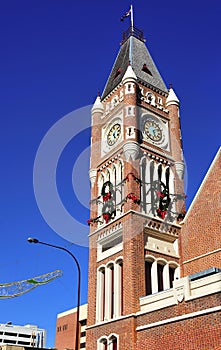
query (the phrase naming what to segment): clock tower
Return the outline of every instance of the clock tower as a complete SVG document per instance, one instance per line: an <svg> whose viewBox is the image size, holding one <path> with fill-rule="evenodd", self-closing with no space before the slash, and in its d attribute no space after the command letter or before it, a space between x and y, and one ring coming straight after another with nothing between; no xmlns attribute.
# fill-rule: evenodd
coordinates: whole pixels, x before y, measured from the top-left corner
<svg viewBox="0 0 221 350"><path fill-rule="evenodd" d="M137 333L137 316L141 314L143 297L171 288L174 280L180 278L178 239L181 221L184 214L184 165L179 114L179 101L172 87L166 87L146 47L143 32L131 26L123 35L121 46L103 92L102 96L98 96L91 111L92 117L91 157L90 165L91 194L89 247L90 251L89 264L87 343L87 350L129 350L136 349Z"/></svg>

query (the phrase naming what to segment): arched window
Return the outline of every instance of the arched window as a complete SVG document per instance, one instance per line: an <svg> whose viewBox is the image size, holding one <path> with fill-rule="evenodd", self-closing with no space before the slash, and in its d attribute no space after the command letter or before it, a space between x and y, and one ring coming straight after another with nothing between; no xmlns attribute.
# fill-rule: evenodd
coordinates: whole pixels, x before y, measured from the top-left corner
<svg viewBox="0 0 221 350"><path fill-rule="evenodd" d="M147 204L147 198L146 200L147 194L147 188L146 169L147 164L146 159L147 158L143 158L141 161L140 167L140 171L141 175L142 186L140 186L141 195L141 199L142 207L143 210L146 214L147 208L146 209Z"/></svg>
<svg viewBox="0 0 221 350"><path fill-rule="evenodd" d="M160 262L158 263L157 264L157 274L158 288L158 292L163 291L164 287L163 278L163 273L164 265Z"/></svg>
<svg viewBox="0 0 221 350"><path fill-rule="evenodd" d="M102 188L105 181L104 180L104 175L101 173L98 178L98 198L101 194ZM98 201L98 207L97 205L98 211L98 215L99 217L102 213L103 204L102 201Z"/></svg>
<svg viewBox="0 0 221 350"><path fill-rule="evenodd" d="M170 288L174 287L173 286L174 277L175 273L175 267L171 266L169 266L169 278Z"/></svg>
<svg viewBox="0 0 221 350"><path fill-rule="evenodd" d="M147 92L146 96L147 102L151 104L151 105L155 105L155 95L150 92Z"/></svg>
<svg viewBox="0 0 221 350"><path fill-rule="evenodd" d="M145 263L145 283L146 291L146 295L148 295L152 294L152 287L151 274L153 261L149 260L146 260Z"/></svg>
<svg viewBox="0 0 221 350"><path fill-rule="evenodd" d="M159 184L161 182L162 178L162 164L159 164L158 169L158 178Z"/></svg>
<svg viewBox="0 0 221 350"><path fill-rule="evenodd" d="M98 343L98 350L119 350L118 337L117 335L113 334L112 334L108 336L109 337L104 336L98 340L97 345Z"/></svg>
<svg viewBox="0 0 221 350"><path fill-rule="evenodd" d="M110 294L111 294L110 296L110 300L111 304L110 309L111 311L110 316L111 320L114 316L114 305L115 293L114 276L114 266L112 263L109 268L110 268L111 272L110 289L111 289Z"/></svg>
<svg viewBox="0 0 221 350"><path fill-rule="evenodd" d="M122 183L123 177L123 165L121 161L118 161L116 164L116 197L117 213L116 213L117 215L121 213L122 211L123 196L124 196L123 192L124 188L123 190L124 187Z"/></svg>
<svg viewBox="0 0 221 350"><path fill-rule="evenodd" d="M110 338L110 350L117 350L118 349L117 338L118 337L112 336Z"/></svg>
<svg viewBox="0 0 221 350"><path fill-rule="evenodd" d="M111 261L107 266L106 268L105 285L105 320L109 320L109 319L113 318L114 310L114 265Z"/></svg>
<svg viewBox="0 0 221 350"><path fill-rule="evenodd" d="M103 321L105 316L105 267L103 266L98 269L97 278L97 297L96 314L96 318L97 322Z"/></svg>
<svg viewBox="0 0 221 350"><path fill-rule="evenodd" d="M111 179L113 186L114 191L113 192L113 197L115 204L115 208L118 203L117 204L116 199L117 183L117 173L115 165L113 165L112 168L112 179Z"/></svg>
<svg viewBox="0 0 221 350"><path fill-rule="evenodd" d="M156 259L152 256L146 256L145 263L145 277L146 295L148 295L162 291L173 287L173 282L175 278L179 278L179 265L175 262L167 262L166 260L162 259Z"/></svg>
<svg viewBox="0 0 221 350"><path fill-rule="evenodd" d="M152 214L155 214L154 200L155 198L155 189L153 185L154 183L154 163L152 160L150 163L150 177L151 199L151 208Z"/></svg>
<svg viewBox="0 0 221 350"><path fill-rule="evenodd" d="M101 338L98 342L98 350L108 350L108 342L107 338Z"/></svg>
<svg viewBox="0 0 221 350"><path fill-rule="evenodd" d="M173 282L174 280L179 278L179 265L173 262L170 262L169 265L169 280L170 288L174 287L173 286Z"/></svg>
<svg viewBox="0 0 221 350"><path fill-rule="evenodd" d="M106 181L110 181L111 180L110 177L110 173L109 169L106 169L106 175L105 173L106 177Z"/></svg>
<svg viewBox="0 0 221 350"><path fill-rule="evenodd" d="M114 262L110 262L105 266L102 265L98 270L97 277L96 316L96 321L100 322L118 317L122 315L123 309L123 261L121 257L119 257Z"/></svg>
<svg viewBox="0 0 221 350"><path fill-rule="evenodd" d="M170 170L169 166L166 170L165 174L166 180L166 186L168 190L169 193L169 184L170 174Z"/></svg>
<svg viewBox="0 0 221 350"><path fill-rule="evenodd" d="M116 317L120 317L118 316L122 315L123 309L123 261L120 257L120 259L117 259L115 263L115 267L114 282L115 290L114 297L115 295L114 302L114 316Z"/></svg>

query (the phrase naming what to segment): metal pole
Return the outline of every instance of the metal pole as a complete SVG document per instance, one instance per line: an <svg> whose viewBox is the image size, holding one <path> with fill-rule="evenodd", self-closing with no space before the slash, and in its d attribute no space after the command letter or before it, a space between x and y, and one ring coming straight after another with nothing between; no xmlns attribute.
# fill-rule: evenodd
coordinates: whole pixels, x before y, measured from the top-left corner
<svg viewBox="0 0 221 350"><path fill-rule="evenodd" d="M37 243L51 247L62 250L68 253L74 260L76 264L78 272L78 283L77 302L77 318L76 333L75 346L75 350L79 350L79 317L80 299L80 291L81 275L80 266L78 261L74 255L67 249L63 247L58 246L43 242L42 242L35 238L30 238L27 240L31 243Z"/></svg>
<svg viewBox="0 0 221 350"><path fill-rule="evenodd" d="M131 3L131 9L130 7L131 15L131 23L132 31L134 31L134 20L133 7Z"/></svg>

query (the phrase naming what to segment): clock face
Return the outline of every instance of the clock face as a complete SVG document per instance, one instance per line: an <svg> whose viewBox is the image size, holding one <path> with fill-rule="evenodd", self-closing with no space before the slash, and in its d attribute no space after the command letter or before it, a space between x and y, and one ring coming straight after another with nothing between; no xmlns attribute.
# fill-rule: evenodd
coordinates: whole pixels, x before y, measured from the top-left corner
<svg viewBox="0 0 221 350"><path fill-rule="evenodd" d="M144 131L148 137L149 138L153 141L159 142L162 138L162 132L160 127L158 123L153 120L146 120L146 122L144 124Z"/></svg>
<svg viewBox="0 0 221 350"><path fill-rule="evenodd" d="M109 146L111 146L115 144L119 138L121 134L121 128L120 124L116 124L114 125L113 125L107 135L107 142Z"/></svg>

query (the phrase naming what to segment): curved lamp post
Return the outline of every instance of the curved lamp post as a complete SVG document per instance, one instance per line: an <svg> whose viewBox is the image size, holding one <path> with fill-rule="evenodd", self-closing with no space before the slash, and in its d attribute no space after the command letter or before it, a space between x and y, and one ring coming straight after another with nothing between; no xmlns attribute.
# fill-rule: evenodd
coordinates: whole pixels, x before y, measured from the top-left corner
<svg viewBox="0 0 221 350"><path fill-rule="evenodd" d="M54 245L37 240L39 239L33 238L28 238L28 242L31 243L36 243L48 246L54 248L62 250L68 253L74 260L76 264L78 272L78 288L77 307L77 316L76 333L75 346L75 350L78 350L79 348L79 316L80 298L80 291L81 275L80 266L78 261L74 255L68 250L66 248Z"/></svg>

